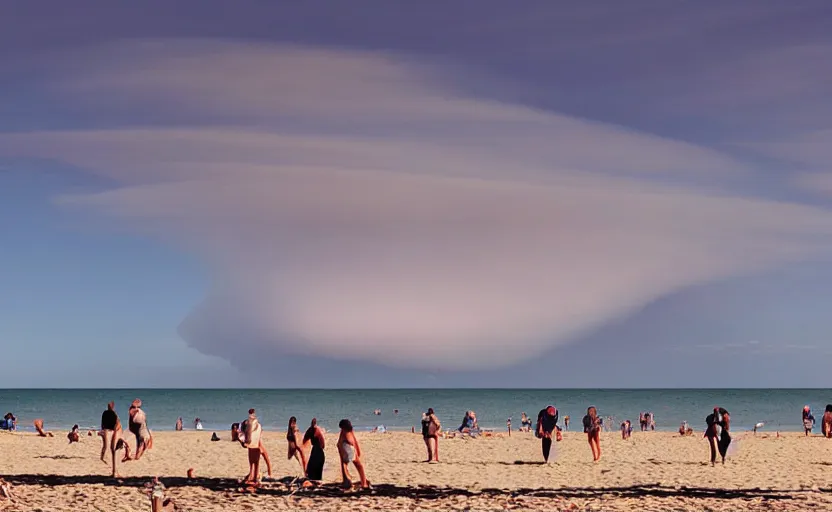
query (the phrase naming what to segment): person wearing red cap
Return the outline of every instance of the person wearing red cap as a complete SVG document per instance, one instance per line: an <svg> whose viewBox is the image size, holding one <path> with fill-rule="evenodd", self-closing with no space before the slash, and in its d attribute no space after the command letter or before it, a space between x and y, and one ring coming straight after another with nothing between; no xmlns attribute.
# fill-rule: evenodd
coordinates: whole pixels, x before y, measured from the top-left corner
<svg viewBox="0 0 832 512"><path fill-rule="evenodd" d="M554 406L550 405L539 412L536 433L537 437L541 438L542 446L542 451L545 463L548 463L552 444L552 433L560 430L557 425L558 417L558 411Z"/></svg>

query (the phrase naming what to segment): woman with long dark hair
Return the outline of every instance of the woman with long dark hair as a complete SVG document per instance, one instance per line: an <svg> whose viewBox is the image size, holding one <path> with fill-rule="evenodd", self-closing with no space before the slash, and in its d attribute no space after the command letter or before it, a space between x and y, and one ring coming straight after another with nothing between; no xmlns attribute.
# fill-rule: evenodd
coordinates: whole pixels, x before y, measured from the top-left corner
<svg viewBox="0 0 832 512"><path fill-rule="evenodd" d="M712 466L715 465L716 458L716 454L719 453L724 465L728 447L731 442L731 437L729 433L730 427L730 415L728 411L721 407L715 407L712 414L706 417L706 428L705 437L709 440L710 450L710 459Z"/></svg>
<svg viewBox="0 0 832 512"><path fill-rule="evenodd" d="M288 458L290 461L293 457L300 463L303 473L306 474L306 457L301 445L300 446L297 440L300 436L299 430L297 426L297 419L293 415L289 420L286 437L288 444Z"/></svg>
<svg viewBox="0 0 832 512"><path fill-rule="evenodd" d="M310 425L305 434L303 440L304 446L307 442L311 443L312 447L309 458L306 465L306 475L309 480L319 481L322 480L322 476L325 459L325 439L322 431L317 425L317 419L313 418Z"/></svg>

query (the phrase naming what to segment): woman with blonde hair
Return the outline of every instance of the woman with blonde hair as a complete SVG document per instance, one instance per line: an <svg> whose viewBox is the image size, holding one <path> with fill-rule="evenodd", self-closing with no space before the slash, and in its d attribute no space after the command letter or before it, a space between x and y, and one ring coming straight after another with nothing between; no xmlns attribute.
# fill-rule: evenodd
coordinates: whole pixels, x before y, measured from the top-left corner
<svg viewBox="0 0 832 512"><path fill-rule="evenodd" d="M589 443L592 451L594 461L598 461L601 455L600 442L600 435L602 423L595 407L591 405L587 410L587 414L583 419L584 432L587 434Z"/></svg>

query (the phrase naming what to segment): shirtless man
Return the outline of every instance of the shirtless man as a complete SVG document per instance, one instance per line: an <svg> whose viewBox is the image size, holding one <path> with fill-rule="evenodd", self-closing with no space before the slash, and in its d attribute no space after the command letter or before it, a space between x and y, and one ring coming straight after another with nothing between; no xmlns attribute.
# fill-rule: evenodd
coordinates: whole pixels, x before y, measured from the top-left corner
<svg viewBox="0 0 832 512"><path fill-rule="evenodd" d="M106 464L105 455L109 447L112 459L112 475L114 478L118 477L116 452L123 446L125 450L125 454L122 462L131 460L130 449L127 441L123 439L123 430L118 416L114 409L114 402L108 402L108 408L102 413L101 424L101 429L99 434L102 438L101 460Z"/></svg>

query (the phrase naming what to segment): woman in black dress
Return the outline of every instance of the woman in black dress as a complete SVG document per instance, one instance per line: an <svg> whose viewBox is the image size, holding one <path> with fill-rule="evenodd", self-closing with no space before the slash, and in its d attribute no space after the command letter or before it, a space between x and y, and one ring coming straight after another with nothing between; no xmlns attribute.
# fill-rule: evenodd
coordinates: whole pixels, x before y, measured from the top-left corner
<svg viewBox="0 0 832 512"><path fill-rule="evenodd" d="M322 476L325 459L325 455L324 451L325 445L325 439L321 430L317 425L317 419L313 418L309 427L304 435L303 444L310 442L312 446L311 452L306 467L306 475L308 479L318 481L322 480Z"/></svg>

